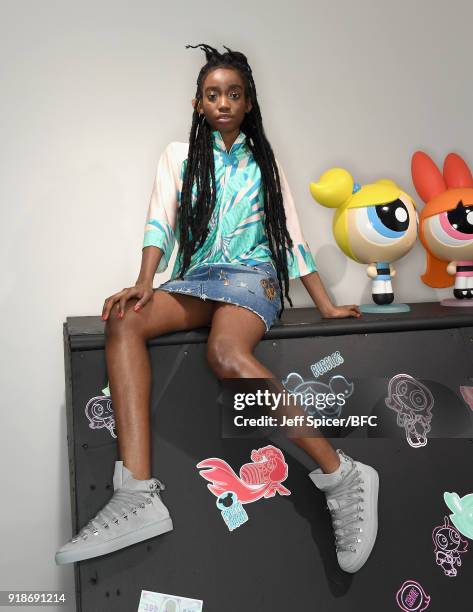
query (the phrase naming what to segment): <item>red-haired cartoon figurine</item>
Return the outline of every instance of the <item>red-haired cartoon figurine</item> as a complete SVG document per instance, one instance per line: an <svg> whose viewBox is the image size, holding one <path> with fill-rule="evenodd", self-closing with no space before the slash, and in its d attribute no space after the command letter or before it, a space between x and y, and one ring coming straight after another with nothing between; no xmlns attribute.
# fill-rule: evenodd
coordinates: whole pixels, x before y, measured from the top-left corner
<svg viewBox="0 0 473 612"><path fill-rule="evenodd" d="M426 285L436 288L445 288L454 284L454 299L441 300L441 305L450 306L473 306L473 177L465 161L455 153L448 154L444 161L443 175L430 157L423 152L419 151L413 155L411 164L413 183L419 195L425 204L419 216L419 238L426 251L427 261L426 272L420 277Z"/></svg>

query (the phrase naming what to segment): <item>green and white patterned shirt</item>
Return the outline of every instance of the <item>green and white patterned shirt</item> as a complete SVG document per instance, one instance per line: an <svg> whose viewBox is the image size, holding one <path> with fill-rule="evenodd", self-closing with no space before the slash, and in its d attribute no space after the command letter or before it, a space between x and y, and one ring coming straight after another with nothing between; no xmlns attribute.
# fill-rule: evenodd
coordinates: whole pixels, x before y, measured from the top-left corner
<svg viewBox="0 0 473 612"><path fill-rule="evenodd" d="M209 225L209 232L205 242L193 255L187 273L206 263L218 263L255 265L262 262L271 262L272 258L264 225L264 199L261 172L246 142L246 135L241 131L228 153L219 130L212 131L217 192L215 207ZM164 151L159 160L144 230L143 248L152 245L161 249L163 254L156 272L162 272L166 270L178 236L179 209L184 171L187 163L188 143L171 142ZM277 160L288 231L293 241L293 248L287 250L289 278L298 278L317 270L312 254L303 235L292 195L282 167ZM176 259L171 278L176 279L180 264L180 257ZM196 188L194 183L193 197L195 202Z"/></svg>

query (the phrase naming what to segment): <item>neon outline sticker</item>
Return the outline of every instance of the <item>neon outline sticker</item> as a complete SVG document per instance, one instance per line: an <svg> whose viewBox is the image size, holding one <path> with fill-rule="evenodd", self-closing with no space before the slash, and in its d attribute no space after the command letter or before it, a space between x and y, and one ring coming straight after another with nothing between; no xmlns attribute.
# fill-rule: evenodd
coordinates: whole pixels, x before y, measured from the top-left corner
<svg viewBox="0 0 473 612"><path fill-rule="evenodd" d="M396 601L399 607L405 612L413 612L411 611L421 612L429 606L431 599L430 595L427 595L421 585L416 580L406 580L396 594Z"/></svg>
<svg viewBox="0 0 473 612"><path fill-rule="evenodd" d="M115 421L114 412L112 406L112 401L108 395L92 397L87 403L85 409L85 414L89 421L89 428L94 429L99 429L106 428L113 438L117 438L115 431Z"/></svg>
<svg viewBox="0 0 473 612"><path fill-rule="evenodd" d="M343 363L344 363L344 359L338 350L330 355L323 358L310 366L311 371L315 378L317 378L332 369Z"/></svg>
<svg viewBox="0 0 473 612"><path fill-rule="evenodd" d="M318 395L334 394L336 396L342 393L344 401L353 394L354 388L354 384L347 381L343 375L335 375L330 378L328 384L312 379L305 380L296 372L291 372L285 379L281 381L285 389L291 394L301 394L305 398L312 397L315 401L308 407L309 402L305 402L303 408L310 416L314 415L338 418L342 411L342 406L337 403L333 406L327 405L323 408L317 408L318 399ZM336 391L339 386L340 390Z"/></svg>
<svg viewBox="0 0 473 612"><path fill-rule="evenodd" d="M432 538L435 546L434 551L436 564L440 566L446 576L451 577L457 576L457 570L455 564L459 567L463 564L460 555L468 551L468 542L462 538L457 530L451 524L448 517L445 516L443 525L436 526L432 533Z"/></svg>
<svg viewBox="0 0 473 612"><path fill-rule="evenodd" d="M386 406L397 413L397 425L404 428L406 435L406 440L412 448L418 448L428 445L427 433L431 430L432 410L434 399L429 389L424 385L408 374L402 373L393 377L388 384L388 397L384 399Z"/></svg>

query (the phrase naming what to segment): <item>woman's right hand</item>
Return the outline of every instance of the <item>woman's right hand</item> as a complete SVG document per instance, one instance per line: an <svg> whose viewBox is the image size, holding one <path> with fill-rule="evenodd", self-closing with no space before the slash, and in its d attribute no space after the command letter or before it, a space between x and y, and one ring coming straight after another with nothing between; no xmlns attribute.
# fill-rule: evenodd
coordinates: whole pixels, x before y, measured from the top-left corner
<svg viewBox="0 0 473 612"><path fill-rule="evenodd" d="M137 312L153 297L153 288L152 283L137 283L134 287L126 288L115 294L107 298L104 303L102 314L102 320L107 320L114 308L117 318L123 318L125 311L125 306L128 299L135 298L139 298L139 301L135 304L134 309Z"/></svg>

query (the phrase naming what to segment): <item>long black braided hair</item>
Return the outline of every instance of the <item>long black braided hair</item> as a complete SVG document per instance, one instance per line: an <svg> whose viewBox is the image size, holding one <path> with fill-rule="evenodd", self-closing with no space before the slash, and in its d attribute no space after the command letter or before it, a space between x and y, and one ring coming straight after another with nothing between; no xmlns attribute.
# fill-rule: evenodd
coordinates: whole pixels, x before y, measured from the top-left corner
<svg viewBox="0 0 473 612"><path fill-rule="evenodd" d="M182 258L178 277L182 278L188 268L194 251L204 244L208 234L210 221L216 200L216 185L212 133L212 129L206 120L204 114L199 114L197 104L203 98L203 83L208 73L217 68L231 68L239 71L245 84L245 99L251 98L252 110L246 113L240 128L247 137L247 143L261 172L264 195L264 219L266 234L274 263L276 268L279 286L281 290L281 307L279 314L284 311L284 295L293 306L289 293L289 281L286 248L293 248L293 243L286 226L286 217L284 208L279 175L272 147L266 137L251 68L244 54L224 47L228 51L221 54L214 48L205 44L198 45L186 45L186 48L201 48L205 51L207 63L201 68L197 79L196 102L194 108L189 139L188 157L183 179L180 206L180 233L178 257ZM192 205L192 187L195 183L197 191L195 203Z"/></svg>

